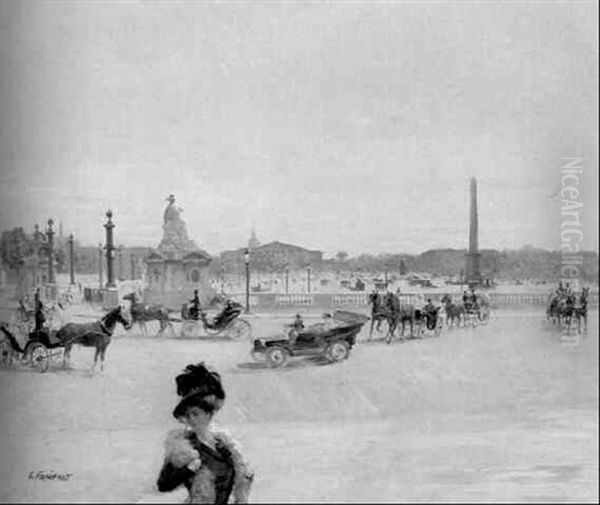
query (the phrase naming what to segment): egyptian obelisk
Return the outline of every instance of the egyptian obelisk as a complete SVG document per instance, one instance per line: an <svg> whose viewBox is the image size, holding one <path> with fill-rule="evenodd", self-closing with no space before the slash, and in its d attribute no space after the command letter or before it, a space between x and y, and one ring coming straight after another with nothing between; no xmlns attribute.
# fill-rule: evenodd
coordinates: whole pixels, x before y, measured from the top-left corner
<svg viewBox="0 0 600 505"><path fill-rule="evenodd" d="M478 251L478 221L477 198L477 183L475 177L472 177L470 183L470 219L469 242L469 250L466 259L466 279L469 286L479 285L481 281L480 260L480 255Z"/></svg>

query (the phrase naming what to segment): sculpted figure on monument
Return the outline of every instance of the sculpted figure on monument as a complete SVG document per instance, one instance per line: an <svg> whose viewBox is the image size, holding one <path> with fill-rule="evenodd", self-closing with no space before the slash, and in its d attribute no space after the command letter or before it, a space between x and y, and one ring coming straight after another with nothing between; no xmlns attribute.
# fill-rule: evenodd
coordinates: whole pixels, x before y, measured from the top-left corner
<svg viewBox="0 0 600 505"><path fill-rule="evenodd" d="M169 203L167 207L164 212L164 225L167 225L169 223L177 223L182 222L180 215L183 210L175 206L175 196L172 194L166 199Z"/></svg>
<svg viewBox="0 0 600 505"><path fill-rule="evenodd" d="M175 197L172 193L167 199L169 203L164 212L163 221L164 219L163 230L164 232L163 239L159 247L164 250L186 250L195 248L193 242L188 237L185 223L181 217L182 209L175 206Z"/></svg>

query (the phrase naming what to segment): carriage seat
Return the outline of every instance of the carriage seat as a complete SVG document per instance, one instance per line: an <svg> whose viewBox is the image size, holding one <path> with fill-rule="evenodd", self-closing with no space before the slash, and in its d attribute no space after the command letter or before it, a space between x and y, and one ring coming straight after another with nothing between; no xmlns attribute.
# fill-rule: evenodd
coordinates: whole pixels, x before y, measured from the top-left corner
<svg viewBox="0 0 600 505"><path fill-rule="evenodd" d="M35 330L29 334L29 341L42 343L44 345L49 348L61 347L62 343L59 339L56 338L56 331L48 330L45 328L41 330Z"/></svg>

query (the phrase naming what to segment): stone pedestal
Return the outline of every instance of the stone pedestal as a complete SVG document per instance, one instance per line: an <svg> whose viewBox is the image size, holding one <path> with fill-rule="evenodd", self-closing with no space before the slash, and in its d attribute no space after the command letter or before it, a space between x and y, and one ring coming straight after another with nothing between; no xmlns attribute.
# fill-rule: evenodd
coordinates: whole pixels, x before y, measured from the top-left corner
<svg viewBox="0 0 600 505"><path fill-rule="evenodd" d="M49 283L44 286L45 296L46 300L51 300L53 301L57 300L58 296L58 287L57 285L53 283Z"/></svg>
<svg viewBox="0 0 600 505"><path fill-rule="evenodd" d="M117 288L109 287L111 288L106 288L103 292L103 309L111 309L116 307L120 304L119 297L119 292Z"/></svg>
<svg viewBox="0 0 600 505"><path fill-rule="evenodd" d="M145 259L148 269L147 286L144 292L144 302L163 304L171 310L180 310L182 304L192 299L194 290L198 290L202 306L208 304L217 293L209 283L207 268L211 260L210 256L200 250L184 254L161 254L155 251Z"/></svg>

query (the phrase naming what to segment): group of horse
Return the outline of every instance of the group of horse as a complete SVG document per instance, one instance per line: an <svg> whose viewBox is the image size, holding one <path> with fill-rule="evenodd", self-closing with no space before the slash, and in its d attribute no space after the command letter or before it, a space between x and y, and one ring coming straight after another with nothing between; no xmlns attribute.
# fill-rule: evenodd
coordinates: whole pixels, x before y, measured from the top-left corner
<svg viewBox="0 0 600 505"><path fill-rule="evenodd" d="M578 333L579 332L587 330L587 311L588 305L589 287L584 287L579 294L575 292L560 290L549 295L546 311L546 319L559 326L566 331L570 331L576 323Z"/></svg>
<svg viewBox="0 0 600 505"><path fill-rule="evenodd" d="M380 332L381 322L387 322L388 330L385 339L389 344L395 337L396 330L401 327L399 336L401 341L405 340L405 330L408 323L410 327L410 337L415 337L415 328L422 328L424 323L429 327L429 319L441 317L442 312L439 306L429 313L423 309L416 308L414 304L401 301L399 296L391 292L384 294L373 292L368 296L368 303L371 307L371 325L369 335L369 341L372 337L374 328ZM446 324L450 327L466 326L470 317L482 321L487 320L491 305L489 297L484 294L478 294L477 303L470 307L466 304L453 302L452 297L447 294L442 297L441 301L444 311Z"/></svg>
<svg viewBox="0 0 600 505"><path fill-rule="evenodd" d="M29 359L28 346L33 343L41 343L48 349L63 348L63 365L66 369L69 365L71 348L75 345L81 345L87 347L95 347L94 363L91 370L94 370L98 361L103 370L106 350L111 341L117 323L121 323L125 330L131 330L137 323L143 335L147 335L146 323L150 321L158 321L159 327L157 335L162 334L169 327L174 336L174 330L169 312L164 306L155 304L145 304L141 302L135 292L124 295L123 300L131 302L128 310L122 304L107 312L101 319L94 322L78 323L70 322L61 326L58 330L53 329L50 325L41 330L35 331L30 323L33 318L33 311L28 310L22 302L17 310L19 323L24 320L27 324L21 325L12 320L12 324L0 323L1 336L7 341L11 356L3 356L3 361L8 358L13 362L15 356L20 356L21 361ZM17 328L19 333L24 333L29 336L27 343L22 347L10 327ZM223 301L222 297L218 296L209 303L209 307ZM205 313L201 310L200 317L205 321ZM50 310L55 310L53 305Z"/></svg>

